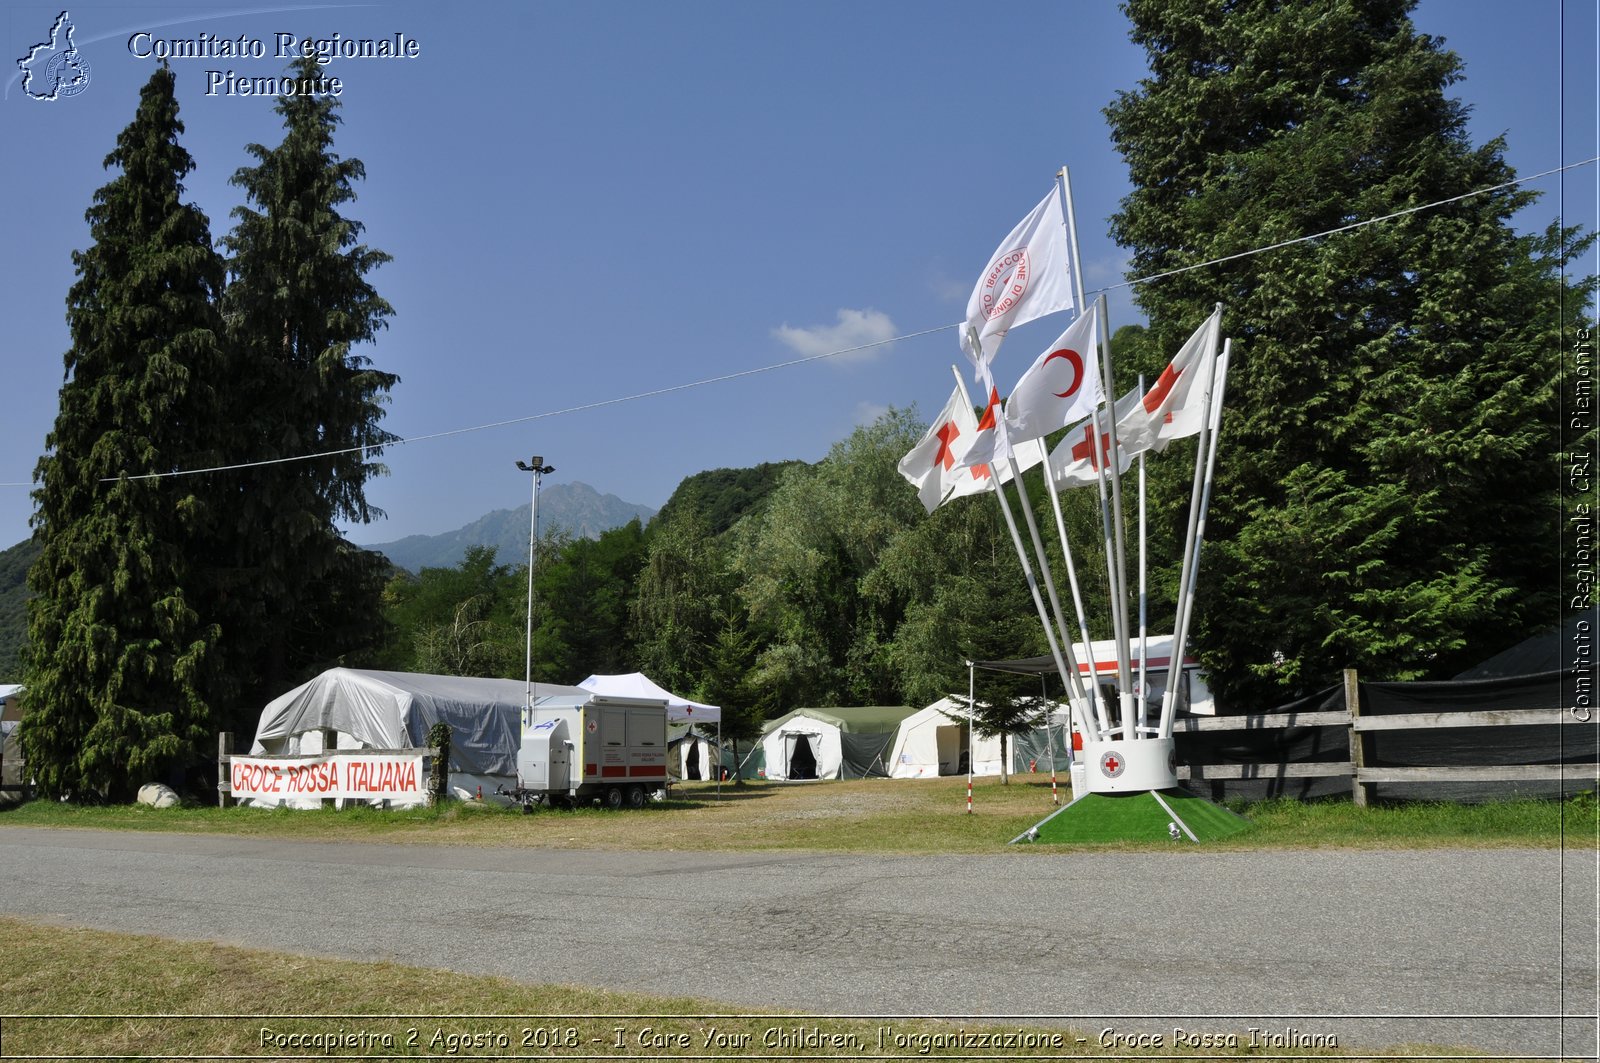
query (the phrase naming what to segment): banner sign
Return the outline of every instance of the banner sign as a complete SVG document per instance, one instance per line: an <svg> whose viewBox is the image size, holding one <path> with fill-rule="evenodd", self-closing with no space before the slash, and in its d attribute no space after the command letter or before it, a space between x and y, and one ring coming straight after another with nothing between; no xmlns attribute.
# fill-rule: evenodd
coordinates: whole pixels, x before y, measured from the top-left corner
<svg viewBox="0 0 1600 1063"><path fill-rule="evenodd" d="M425 798L424 752L371 754L343 752L290 758L229 757L231 792L235 799L283 800L293 798L330 798L419 801Z"/></svg>

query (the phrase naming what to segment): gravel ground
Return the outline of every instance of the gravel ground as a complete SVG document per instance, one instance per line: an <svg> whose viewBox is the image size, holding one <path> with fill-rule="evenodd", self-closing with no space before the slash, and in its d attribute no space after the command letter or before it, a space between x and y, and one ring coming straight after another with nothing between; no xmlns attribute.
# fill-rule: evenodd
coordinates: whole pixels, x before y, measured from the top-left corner
<svg viewBox="0 0 1600 1063"><path fill-rule="evenodd" d="M39 921L564 983L698 997L740 1010L794 1009L817 1015L1029 1016L1115 1036L1184 1029L1218 1033L1258 1028L1336 1038L1341 1051L1423 1042L1533 1055L1595 1055L1597 854L1548 850L1097 853L898 858L827 854L496 850L0 827L0 912Z"/></svg>

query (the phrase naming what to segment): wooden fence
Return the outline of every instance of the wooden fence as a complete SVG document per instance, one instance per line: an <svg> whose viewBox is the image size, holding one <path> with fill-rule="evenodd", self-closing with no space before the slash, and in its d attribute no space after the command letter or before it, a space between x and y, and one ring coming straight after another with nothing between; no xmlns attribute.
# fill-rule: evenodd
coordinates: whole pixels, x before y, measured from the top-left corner
<svg viewBox="0 0 1600 1063"><path fill-rule="evenodd" d="M4 737L0 737L0 795L14 793L20 795L16 800L24 801L29 800L32 795L30 786L24 772L18 770L21 758L13 757L11 766L8 771ZM7 780L15 776L13 781Z"/></svg>
<svg viewBox="0 0 1600 1063"><path fill-rule="evenodd" d="M1557 782L1579 780L1600 784L1600 762L1526 765L1501 764L1392 767L1369 765L1369 734L1390 731L1543 725L1593 729L1597 724L1587 709L1519 708L1476 711L1362 715L1356 671L1344 671L1345 706L1342 710L1213 717L1188 717L1174 722L1174 735L1234 731L1259 731L1289 728L1340 728L1348 735L1349 759L1342 761L1206 764L1179 765L1177 773L1180 780L1213 782L1347 777L1355 804L1367 805L1374 784L1474 782Z"/></svg>

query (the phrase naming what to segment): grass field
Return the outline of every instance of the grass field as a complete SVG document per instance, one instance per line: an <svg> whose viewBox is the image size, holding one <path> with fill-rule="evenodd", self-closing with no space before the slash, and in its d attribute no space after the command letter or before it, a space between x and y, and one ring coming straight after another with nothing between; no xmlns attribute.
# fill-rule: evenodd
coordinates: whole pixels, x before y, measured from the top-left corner
<svg viewBox="0 0 1600 1063"><path fill-rule="evenodd" d="M975 781L971 814L966 813L966 779L841 781L800 784L753 782L744 786L689 784L674 787L672 798L637 811L540 811L527 815L486 803L454 801L438 809L399 811L353 808L340 811L197 807L157 810L143 806L87 807L36 801L0 812L0 825L278 835L296 838L519 847L660 850L801 850L902 853L972 853L1006 851L1008 842L1054 811L1048 776L1018 776L1007 786L992 778ZM1597 833L1597 804L1590 794L1564 802L1522 801L1478 805L1412 804L1358 808L1347 800L1310 802L1278 801L1229 805L1252 821L1252 829L1207 847L1238 849L1297 847L1395 847L1594 846ZM1104 842L1092 848L1165 849L1183 846L1163 837L1151 842ZM1011 851L1061 848L1014 846ZM1062 779L1060 801L1071 799Z"/></svg>

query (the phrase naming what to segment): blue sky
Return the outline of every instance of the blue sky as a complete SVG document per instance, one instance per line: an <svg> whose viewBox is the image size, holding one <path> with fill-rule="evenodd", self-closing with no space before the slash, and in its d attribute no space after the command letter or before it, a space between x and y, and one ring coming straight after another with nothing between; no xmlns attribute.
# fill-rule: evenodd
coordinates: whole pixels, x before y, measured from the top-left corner
<svg viewBox="0 0 1600 1063"><path fill-rule="evenodd" d="M61 7L19 2L5 6L0 214L7 256L0 270L0 547L28 536L29 481L57 408L72 252L88 242L84 211L109 175L100 167L154 67L129 49L131 35L262 39L267 59L175 59L185 144L198 163L187 190L222 237L241 198L227 179L249 160L244 145L281 139L270 98L206 94L208 69L255 77L282 73L273 35L414 38L421 54L412 60L336 59L326 70L344 82L338 152L364 160L368 176L347 213L367 225L366 240L395 258L370 278L398 312L368 355L401 378L384 425L409 438L601 403L869 341L942 329L873 350L662 395L395 447L368 492L389 518L351 533L361 543L453 529L492 509L522 505L530 485L513 461L538 453L557 468L546 483L580 480L630 501L659 507L683 477L708 468L823 457L831 444L890 405L937 412L950 392L949 365L962 362L953 325L993 247L1070 165L1088 288L1121 282L1125 254L1108 239L1107 219L1129 188L1101 109L1147 72L1114 4L1039 0L987 5L929 0L613 3L156 4L135 2L69 7L91 83L78 95L46 103L25 96L13 61L46 36ZM1464 57L1474 140L1505 134L1510 162L1526 176L1596 154L1596 8L1578 0L1531 0L1518 4L1424 0L1414 20ZM1005 385L1062 326L1049 320L1016 330L995 368ZM1566 218L1595 226L1597 166L1566 175ZM1520 222L1539 229L1560 210L1561 181L1543 179L1544 198ZM1133 319L1128 288L1110 293L1113 326Z"/></svg>

